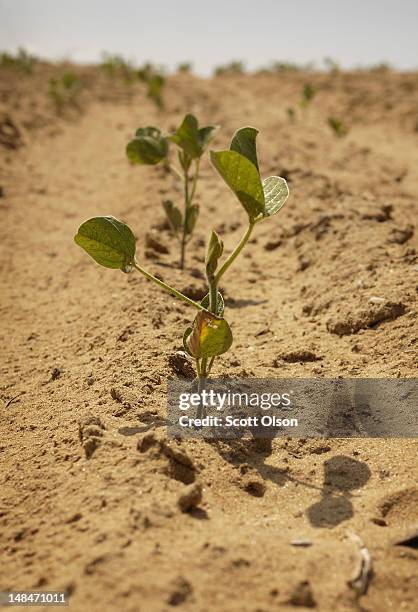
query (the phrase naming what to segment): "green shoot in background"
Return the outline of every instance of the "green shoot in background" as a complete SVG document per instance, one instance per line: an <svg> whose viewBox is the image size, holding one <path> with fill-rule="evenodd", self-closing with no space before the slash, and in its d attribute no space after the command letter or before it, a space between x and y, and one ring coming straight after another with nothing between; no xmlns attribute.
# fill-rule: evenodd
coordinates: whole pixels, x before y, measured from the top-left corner
<svg viewBox="0 0 418 612"><path fill-rule="evenodd" d="M29 53L23 48L19 48L17 54L13 55L7 52L0 53L0 68L6 68L11 69L18 70L27 74L32 74L34 66L37 60L37 58Z"/></svg>
<svg viewBox="0 0 418 612"><path fill-rule="evenodd" d="M305 109L308 105L313 99L316 93L316 89L314 87L311 83L306 83L303 88L300 103L300 107Z"/></svg>
<svg viewBox="0 0 418 612"><path fill-rule="evenodd" d="M145 83L147 87L147 97L153 101L159 110L164 109L163 92L165 84L165 78L160 70L159 72L152 64L148 63L141 68L137 70L137 76L139 80Z"/></svg>
<svg viewBox="0 0 418 612"><path fill-rule="evenodd" d="M104 53L102 62L100 65L101 69L111 78L120 77L127 83L131 83L136 77L134 66L128 61L121 56L116 54L112 55L113 54Z"/></svg>
<svg viewBox="0 0 418 612"><path fill-rule="evenodd" d="M336 136L340 138L345 137L348 133L348 128L343 121L335 117L329 117L327 120L328 124L333 131Z"/></svg>
<svg viewBox="0 0 418 612"><path fill-rule="evenodd" d="M256 225L275 215L283 206L289 194L286 182L283 178L275 176L262 179L260 175L256 147L257 129L246 126L235 133L229 149L224 151L210 151L210 157L213 165L247 213L248 223L243 236L230 255L222 260L224 250L222 241L216 232L212 230L207 247L205 262L205 269L208 286L207 294L200 303L193 300L154 276L142 267L136 257L136 239L129 226L113 217L94 217L81 225L74 239L97 263L108 268L119 269L126 273L136 270L169 294L186 303L197 311L194 321L184 332L183 343L185 351L194 359L200 389L211 372L216 358L229 350L233 341L232 331L224 316L224 301L219 289L220 283L247 244ZM182 143L182 155L194 152L197 156L191 159L199 159L196 142L190 143L184 136L184 132L179 128L172 139ZM157 149L154 141L147 151L154 159L158 151L162 152L166 149L157 138ZM207 131L200 141L202 145L209 132L209 128L200 128Z"/></svg>
<svg viewBox="0 0 418 612"><path fill-rule="evenodd" d="M126 149L127 157L133 164L148 165L164 164L183 184L183 209L182 211L170 200L163 201L163 207L172 231L180 245L180 268L183 269L185 264L186 247L192 236L199 212L199 207L194 203L199 177L201 159L212 137L216 127L212 126L199 127L197 119L192 115L188 114L173 135L163 135L159 128L149 126L144 128L139 128L136 132L135 138L129 142ZM172 142L178 149L178 167L169 159L169 146Z"/></svg>
<svg viewBox="0 0 418 612"><path fill-rule="evenodd" d="M79 108L79 96L82 86L80 79L73 73L68 72L57 79L51 79L49 85L48 94L54 105L57 113L61 113L65 107L70 106Z"/></svg>

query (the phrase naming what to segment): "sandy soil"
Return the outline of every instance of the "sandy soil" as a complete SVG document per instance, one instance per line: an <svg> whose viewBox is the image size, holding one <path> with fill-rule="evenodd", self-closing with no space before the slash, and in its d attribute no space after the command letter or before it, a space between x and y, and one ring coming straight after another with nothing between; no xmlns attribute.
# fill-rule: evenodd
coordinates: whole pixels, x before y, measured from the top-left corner
<svg viewBox="0 0 418 612"><path fill-rule="evenodd" d="M244 230L245 214L206 160L198 195L202 210L184 273L177 269L178 247L163 227L161 199L178 195L176 182L154 168L130 167L123 150L136 126L152 124L171 130L189 110L203 121L221 125L213 148L226 148L235 129L249 123L259 129L259 152L262 175L278 174L288 178L291 194L285 208L273 221L260 225L240 264L226 279L227 316L236 337L231 352L218 362L215 375L274 377L416 377L417 320L416 315L417 261L414 229L418 208L418 75L378 72L308 76L301 74L226 76L207 81L185 74L168 79L165 112L158 113L141 86L109 81L92 69L84 68L80 110L70 108L57 117L47 95L47 82L57 68L40 65L30 77L4 70L0 75L1 342L1 392L0 589L68 589L73 611L165 611L176 607L188 611L353 610L416 610L418 549L393 543L418 529L417 440L346 440L276 439L269 450L256 444L168 440L164 427L166 380L174 376L172 355L180 348L183 329L193 316L187 306L169 299L141 277L98 268L72 241L79 223L91 216L110 213L127 221L137 231L139 255L150 270L191 296L203 295L204 241L211 226L217 227L230 251ZM349 585L362 558L359 537L373 559L373 574L366 594ZM312 105L290 122L285 108L296 105L307 78L319 88ZM177 502L193 483L201 483L203 495L198 509L183 513ZM343 117L351 130L346 138L337 139L325 123L329 115ZM145 243L152 235L168 252L158 253ZM309 546L294 546L294 540L308 540Z"/></svg>

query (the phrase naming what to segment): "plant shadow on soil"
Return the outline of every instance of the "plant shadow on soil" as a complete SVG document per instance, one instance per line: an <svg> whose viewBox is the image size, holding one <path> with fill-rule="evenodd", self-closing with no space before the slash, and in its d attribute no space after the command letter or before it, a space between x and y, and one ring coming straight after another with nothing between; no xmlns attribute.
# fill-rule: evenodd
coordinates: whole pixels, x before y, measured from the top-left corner
<svg viewBox="0 0 418 612"><path fill-rule="evenodd" d="M342 522L353 517L354 513L354 509L350 499L351 497L351 491L364 486L370 478L371 472L367 464L359 461L347 456L341 455L332 458L324 462L324 480L321 495L321 500L308 508L306 513L311 523L314 527L322 528L326 527L331 528L336 526Z"/></svg>
<svg viewBox="0 0 418 612"><path fill-rule="evenodd" d="M324 462L324 476L322 488L291 476L287 470L268 465L264 462L272 453L272 439L260 438L247 441L228 440L216 443L216 449L222 457L235 466L242 465L243 460L260 475L263 480L269 480L279 486L284 486L286 482L290 481L309 488L316 489L321 494L321 499L306 510L306 514L312 526L320 528L332 528L354 516L354 510L351 500L351 492L366 485L371 476L371 471L367 464L345 455L341 455L330 458Z"/></svg>

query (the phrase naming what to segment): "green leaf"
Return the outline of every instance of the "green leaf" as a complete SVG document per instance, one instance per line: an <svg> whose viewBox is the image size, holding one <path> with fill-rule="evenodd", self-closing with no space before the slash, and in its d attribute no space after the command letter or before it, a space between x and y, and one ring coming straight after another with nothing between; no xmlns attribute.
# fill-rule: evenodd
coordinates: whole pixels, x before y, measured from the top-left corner
<svg viewBox="0 0 418 612"><path fill-rule="evenodd" d="M192 159L182 150L178 152L178 156L179 162L184 171L187 172L189 169L192 162Z"/></svg>
<svg viewBox="0 0 418 612"><path fill-rule="evenodd" d="M218 317L206 311L200 311L197 315L194 321L192 331L185 341L191 354L196 358L208 358L223 354L229 349L232 344L233 339L231 330L226 320Z"/></svg>
<svg viewBox="0 0 418 612"><path fill-rule="evenodd" d="M172 201L168 200L163 201L163 207L171 227L175 233L182 225L183 221L181 212L178 207L174 205Z"/></svg>
<svg viewBox="0 0 418 612"><path fill-rule="evenodd" d="M199 141L202 152L203 153L212 139L214 132L219 128L216 126L206 126L199 129Z"/></svg>
<svg viewBox="0 0 418 612"><path fill-rule="evenodd" d="M216 312L217 316L222 317L224 312L225 307L224 300L222 295L218 290L217 297L217 305ZM209 309L210 299L210 294L209 293L201 300L201 304L205 309Z"/></svg>
<svg viewBox="0 0 418 612"><path fill-rule="evenodd" d="M191 114L186 114L181 125L169 139L180 147L186 155L193 159L199 158L202 154L207 146L211 138L213 131L217 128L214 126L207 126L199 129L198 122L195 116Z"/></svg>
<svg viewBox="0 0 418 612"><path fill-rule="evenodd" d="M132 163L137 164L155 165L167 157L168 151L168 146L167 139L162 135L161 131L157 128L151 126L143 128L139 128L134 139L127 144L126 151L127 157Z"/></svg>
<svg viewBox="0 0 418 612"><path fill-rule="evenodd" d="M211 151L210 156L212 163L226 183L236 195L249 215L250 221L254 221L259 215L263 213L265 206L264 191L258 171L255 165L246 157L235 151L225 151L217 152Z"/></svg>
<svg viewBox="0 0 418 612"><path fill-rule="evenodd" d="M212 230L207 249L205 261L206 267L206 272L209 277L214 274L217 268L219 258L221 257L223 252L224 246L222 241L219 237L215 230Z"/></svg>
<svg viewBox="0 0 418 612"><path fill-rule="evenodd" d="M245 127L237 130L231 142L230 149L231 151L235 151L246 157L249 161L253 163L259 172L256 147L256 138L258 134L258 130L252 127Z"/></svg>
<svg viewBox="0 0 418 612"><path fill-rule="evenodd" d="M264 179L262 184L265 198L265 209L263 213L263 217L268 217L277 213L282 207L286 201L289 195L289 190L285 179L280 177L272 176Z"/></svg>
<svg viewBox="0 0 418 612"><path fill-rule="evenodd" d="M155 102L158 108L163 109L164 105L162 97L162 92L165 82L165 78L160 74L155 74L148 77L146 81L148 87L147 96Z"/></svg>
<svg viewBox="0 0 418 612"><path fill-rule="evenodd" d="M194 228L198 217L199 211L199 206L197 205L192 205L187 208L186 215L186 224L185 230L186 228L186 234L188 235L192 234Z"/></svg>
<svg viewBox="0 0 418 612"><path fill-rule="evenodd" d="M125 272L129 271L135 259L136 241L135 237L129 226L122 222L111 216L90 218L79 227L78 232L74 238L75 242L89 254L96 262L105 267L115 269L120 269Z"/></svg>

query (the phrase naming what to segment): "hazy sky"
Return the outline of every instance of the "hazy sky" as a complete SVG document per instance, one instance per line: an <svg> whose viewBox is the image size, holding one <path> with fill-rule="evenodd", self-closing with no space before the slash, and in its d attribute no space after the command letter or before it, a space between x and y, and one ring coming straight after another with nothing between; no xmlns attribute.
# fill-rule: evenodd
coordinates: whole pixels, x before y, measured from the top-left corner
<svg viewBox="0 0 418 612"><path fill-rule="evenodd" d="M213 66L234 59L243 59L251 69L277 59L301 62L318 61L330 55L345 67L387 61L397 67L406 69L418 67L418 0L209 0L205 2L192 0L0 0L0 49L14 50L20 45L41 56L56 59L69 58L79 61L96 61L103 51L121 54L140 63L150 60L172 67L182 61L191 60L198 72L207 74Z"/></svg>

